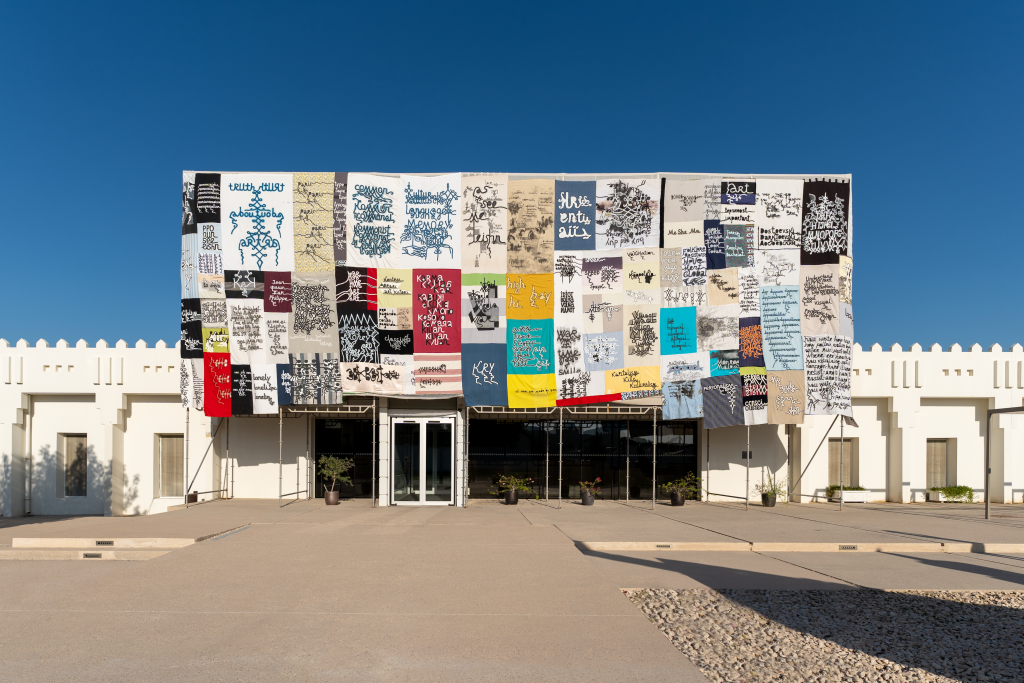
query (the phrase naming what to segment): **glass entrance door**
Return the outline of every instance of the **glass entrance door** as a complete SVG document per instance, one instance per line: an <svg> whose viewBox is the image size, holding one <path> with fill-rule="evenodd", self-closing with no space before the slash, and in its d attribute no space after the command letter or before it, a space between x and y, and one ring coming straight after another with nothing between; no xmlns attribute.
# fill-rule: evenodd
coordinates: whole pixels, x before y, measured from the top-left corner
<svg viewBox="0 0 1024 683"><path fill-rule="evenodd" d="M399 505L454 505L454 450L453 446L454 418L409 418L397 417L392 419L392 500Z"/></svg>

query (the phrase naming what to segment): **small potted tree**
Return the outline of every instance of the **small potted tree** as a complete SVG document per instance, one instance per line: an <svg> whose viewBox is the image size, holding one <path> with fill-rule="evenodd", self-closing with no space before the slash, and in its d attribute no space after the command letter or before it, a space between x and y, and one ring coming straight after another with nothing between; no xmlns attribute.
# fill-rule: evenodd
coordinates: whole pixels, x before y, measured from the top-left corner
<svg viewBox="0 0 1024 683"><path fill-rule="evenodd" d="M534 481L530 478L520 478L513 475L500 475L497 479L497 484L499 492L504 494L505 502L506 505L517 505L518 501L518 493L521 491L525 492L530 491L530 485Z"/></svg>
<svg viewBox="0 0 1024 683"><path fill-rule="evenodd" d="M761 496L762 505L765 507L774 507L779 496L787 495L786 479L777 480L770 471L767 474L767 481L762 484L755 484L755 489Z"/></svg>
<svg viewBox="0 0 1024 683"><path fill-rule="evenodd" d="M672 506L681 506L685 504L685 500L689 498L700 500L701 484L701 480L692 471L684 477L677 480L668 482L660 487L664 492L669 493Z"/></svg>
<svg viewBox="0 0 1024 683"><path fill-rule="evenodd" d="M581 504L585 506L590 506L594 504L595 495L599 493L601 488L599 485L602 480L599 476L592 482L579 481L580 488Z"/></svg>
<svg viewBox="0 0 1024 683"><path fill-rule="evenodd" d="M344 474L354 466L353 458L340 458L336 456L325 456L319 458L320 471L324 487L324 497L326 505L339 505L340 493L337 487L341 484L352 485L351 477Z"/></svg>

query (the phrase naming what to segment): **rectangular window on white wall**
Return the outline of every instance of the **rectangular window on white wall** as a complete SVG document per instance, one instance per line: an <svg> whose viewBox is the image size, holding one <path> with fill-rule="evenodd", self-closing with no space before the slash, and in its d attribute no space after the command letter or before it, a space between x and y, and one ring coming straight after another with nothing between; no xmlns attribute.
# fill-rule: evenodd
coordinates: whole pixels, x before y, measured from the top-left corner
<svg viewBox="0 0 1024 683"><path fill-rule="evenodd" d="M160 497L183 497L184 484L183 480L184 472L184 435L161 435L158 440L159 458L159 470L160 476L159 493Z"/></svg>
<svg viewBox="0 0 1024 683"><path fill-rule="evenodd" d="M58 468L63 476L63 482L59 482L62 477L58 476L58 487L62 483L62 491L58 491L58 497L85 497L87 493L88 453L87 436L83 434L65 434L63 438L63 452L58 455Z"/></svg>
<svg viewBox="0 0 1024 683"><path fill-rule="evenodd" d="M927 439L926 457L927 461L926 484L928 489L947 487L948 457L949 452L947 439Z"/></svg>
<svg viewBox="0 0 1024 683"><path fill-rule="evenodd" d="M855 465L854 439L850 438L843 439L835 438L829 438L829 485L840 486L840 467L842 471L842 485L846 487L859 484L852 475L858 471Z"/></svg>

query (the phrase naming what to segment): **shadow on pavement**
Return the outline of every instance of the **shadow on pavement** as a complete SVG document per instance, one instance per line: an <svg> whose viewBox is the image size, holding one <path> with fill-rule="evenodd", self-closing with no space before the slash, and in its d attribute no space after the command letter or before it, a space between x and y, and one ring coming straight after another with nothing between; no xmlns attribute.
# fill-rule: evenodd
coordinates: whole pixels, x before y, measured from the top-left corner
<svg viewBox="0 0 1024 683"><path fill-rule="evenodd" d="M854 650L957 680L1021 680L1024 613L1020 596L1005 592L984 592L1002 604L971 604L967 593L950 592L934 591L934 595L901 592L889 593L872 589L860 589L851 591L718 591L725 597L787 627ZM799 599L801 607L795 609L793 597Z"/></svg>
<svg viewBox="0 0 1024 683"><path fill-rule="evenodd" d="M783 576L774 573L753 571L715 564L690 562L680 559L671 559L662 557L646 558L596 551L581 551L585 556L609 560L634 566L683 575L699 583L713 588L724 587L736 588L747 587L754 589L778 585L783 582L790 585L797 584L801 585L803 590L847 590L858 588L844 582ZM639 585L627 587L646 587Z"/></svg>
<svg viewBox="0 0 1024 683"><path fill-rule="evenodd" d="M1024 590L1024 566L1015 571L1002 570L992 566L966 562L936 553L937 557L933 558L920 555L909 555L897 553L886 553L886 554L914 561L920 564L935 568L983 576L993 579L1019 585ZM979 555L978 559L984 559L996 556Z"/></svg>
<svg viewBox="0 0 1024 683"><path fill-rule="evenodd" d="M101 513L96 515L77 515L61 516L51 515L8 517L0 517L0 529L12 529L22 527L81 519L101 519L104 517Z"/></svg>

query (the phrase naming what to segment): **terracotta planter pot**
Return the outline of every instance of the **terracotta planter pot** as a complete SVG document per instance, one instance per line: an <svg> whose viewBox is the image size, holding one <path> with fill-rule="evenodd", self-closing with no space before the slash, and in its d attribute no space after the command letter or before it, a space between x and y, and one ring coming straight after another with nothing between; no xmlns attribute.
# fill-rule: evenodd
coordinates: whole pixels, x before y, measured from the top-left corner
<svg viewBox="0 0 1024 683"><path fill-rule="evenodd" d="M592 506L594 503L594 497L591 493L583 492L581 494L581 504L585 506Z"/></svg>
<svg viewBox="0 0 1024 683"><path fill-rule="evenodd" d="M678 492L673 492L670 494L671 506L683 506L685 503L685 498L682 493Z"/></svg>
<svg viewBox="0 0 1024 683"><path fill-rule="evenodd" d="M762 494L761 497L762 505L765 507L774 507L776 504L776 495Z"/></svg>
<svg viewBox="0 0 1024 683"><path fill-rule="evenodd" d="M518 491L514 490L509 490L505 492L505 505L517 505L518 501Z"/></svg>
<svg viewBox="0 0 1024 683"><path fill-rule="evenodd" d="M340 501L340 491L338 490L331 491L327 490L324 495L324 500L326 505L338 505Z"/></svg>

